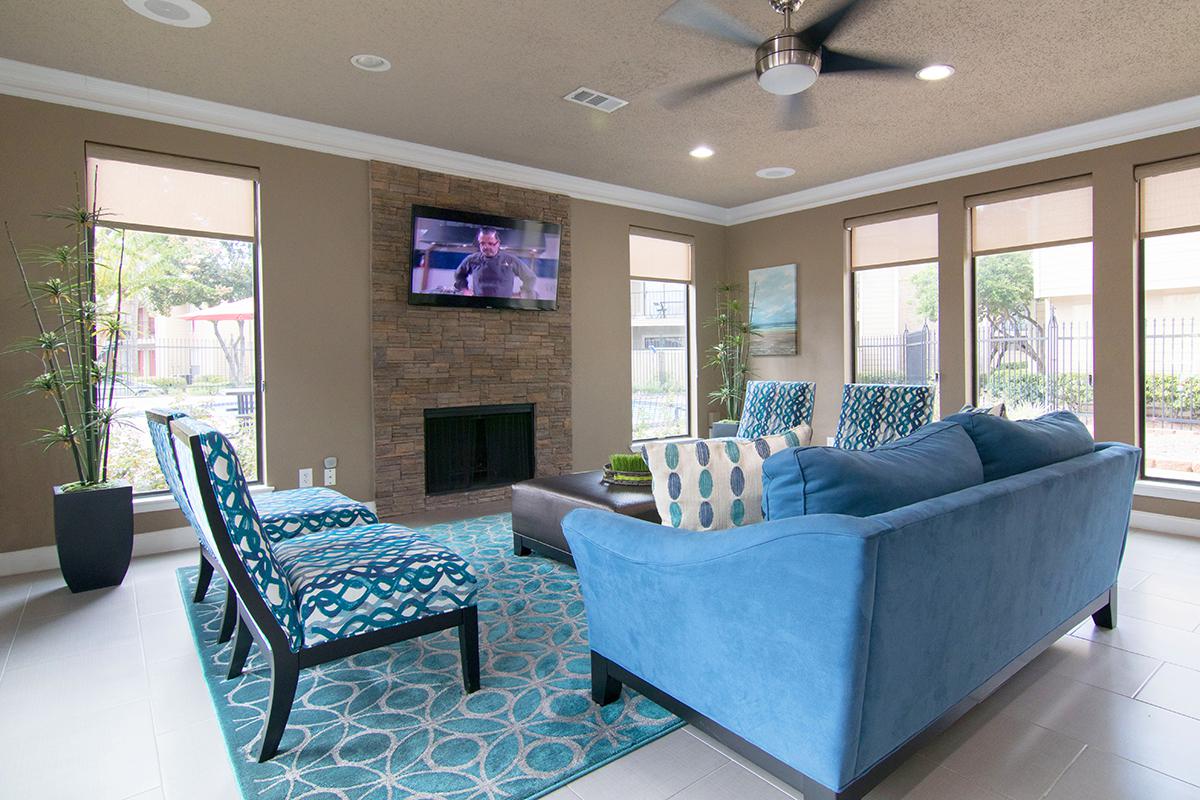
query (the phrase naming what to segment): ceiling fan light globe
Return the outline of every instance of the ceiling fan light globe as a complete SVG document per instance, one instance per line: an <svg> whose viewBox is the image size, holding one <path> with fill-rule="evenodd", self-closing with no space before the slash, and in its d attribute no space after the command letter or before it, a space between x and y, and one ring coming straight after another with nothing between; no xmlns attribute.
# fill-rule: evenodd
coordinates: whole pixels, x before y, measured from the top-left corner
<svg viewBox="0 0 1200 800"><path fill-rule="evenodd" d="M818 76L817 70L806 64L782 64L766 70L758 76L758 81L761 88L773 94L783 96L798 94L811 87L815 82Z"/></svg>

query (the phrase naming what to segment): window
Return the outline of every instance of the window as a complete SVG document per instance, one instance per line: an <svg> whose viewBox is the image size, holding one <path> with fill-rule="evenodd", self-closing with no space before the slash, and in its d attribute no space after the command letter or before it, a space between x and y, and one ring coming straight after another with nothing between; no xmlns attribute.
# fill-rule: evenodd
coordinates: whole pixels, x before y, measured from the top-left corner
<svg viewBox="0 0 1200 800"><path fill-rule="evenodd" d="M1141 321L1143 344L1142 420L1143 468L1146 477L1200 483L1200 157L1139 167L1136 173L1140 195Z"/></svg>
<svg viewBox="0 0 1200 800"><path fill-rule="evenodd" d="M969 199L974 283L976 404L989 406L1003 401L1011 418L1029 418L1053 409L1071 410L1093 429L1092 258L1092 189L1083 179L1076 179Z"/></svg>
<svg viewBox="0 0 1200 800"><path fill-rule="evenodd" d="M692 240L652 231L630 233L630 301L632 376L632 437L637 440L690 435L692 428L694 387L693 362Z"/></svg>
<svg viewBox="0 0 1200 800"><path fill-rule="evenodd" d="M257 172L252 169L89 144L87 150L89 200L104 213L94 233L97 262L97 304L110 309L116 307L117 263L121 263L123 335L118 353L117 424L112 431L110 470L130 482L138 494L165 490L146 426L145 410L157 407L180 409L213 425L231 438L250 481L261 476L261 393L257 301Z"/></svg>
<svg viewBox="0 0 1200 800"><path fill-rule="evenodd" d="M938 378L938 218L935 211L916 209L854 220L848 222L853 306L853 382L936 386Z"/></svg>

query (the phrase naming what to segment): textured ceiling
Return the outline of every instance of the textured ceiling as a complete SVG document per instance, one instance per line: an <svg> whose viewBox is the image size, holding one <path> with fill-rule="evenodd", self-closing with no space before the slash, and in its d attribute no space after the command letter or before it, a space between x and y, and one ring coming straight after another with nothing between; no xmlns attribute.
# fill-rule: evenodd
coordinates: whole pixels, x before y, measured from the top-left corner
<svg viewBox="0 0 1200 800"><path fill-rule="evenodd" d="M814 127L789 133L775 130L775 100L747 78L687 107L668 111L659 101L664 89L751 65L752 57L740 49L655 21L671 0L507 0L487 4L462 0L200 0L213 16L208 28L173 28L139 17L118 0L0 0L0 56L12 59L649 190L728 207L962 150L1200 94L1200 1L1150 0L1129 3L1079 0L865 0L827 44L856 54L955 64L959 74L940 84L923 83L907 75L826 74L809 93ZM767 37L781 25L765 0L714 0ZM614 94L631 104L609 116L559 99L581 85ZM366 52L384 55L395 65L388 73L363 73L347 63L350 55ZM796 19L797 28L828 11L835 0L807 0ZM779 164L797 169L794 178L766 182L753 172ZM686 154L696 143L710 144L718 155L702 163Z"/></svg>

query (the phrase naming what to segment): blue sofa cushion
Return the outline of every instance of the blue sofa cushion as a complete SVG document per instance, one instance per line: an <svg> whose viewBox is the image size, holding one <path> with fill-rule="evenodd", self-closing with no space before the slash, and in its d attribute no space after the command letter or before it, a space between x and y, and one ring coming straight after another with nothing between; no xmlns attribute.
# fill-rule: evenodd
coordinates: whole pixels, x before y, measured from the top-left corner
<svg viewBox="0 0 1200 800"><path fill-rule="evenodd" d="M863 517L881 513L982 483L985 476L979 455L971 439L959 424L944 421L926 425L910 436L869 450L855 451L829 447L802 447L772 455L764 464L764 515L768 520L822 513L842 514Z"/></svg>
<svg viewBox="0 0 1200 800"><path fill-rule="evenodd" d="M992 481L1090 453L1094 450L1095 444L1092 435L1078 418L1070 411L1055 411L1032 420L1013 420L985 414L960 413L952 415L944 420L960 424L973 441L983 465L984 481Z"/></svg>

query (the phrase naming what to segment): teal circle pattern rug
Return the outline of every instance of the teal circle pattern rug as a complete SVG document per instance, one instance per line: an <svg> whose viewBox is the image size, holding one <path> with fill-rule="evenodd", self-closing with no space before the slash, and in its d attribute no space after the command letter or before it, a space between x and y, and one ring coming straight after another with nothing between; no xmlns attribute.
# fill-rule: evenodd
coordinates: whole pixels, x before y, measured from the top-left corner
<svg viewBox="0 0 1200 800"><path fill-rule="evenodd" d="M244 676L226 681L230 645L216 645L225 582L215 577L205 602L191 604L197 571L194 567L178 570L179 582L204 672L234 769L246 800L525 800L538 797L683 725L681 721L647 699L624 690L619 701L601 709L590 699L590 662L584 607L574 569L538 556L518 558L511 553L511 518L504 514L422 528L468 559L479 578L481 689L468 696L462 689L457 632L444 631L301 671L296 699L278 755L267 764L256 763L257 742L265 720L270 668L254 646Z"/></svg>

